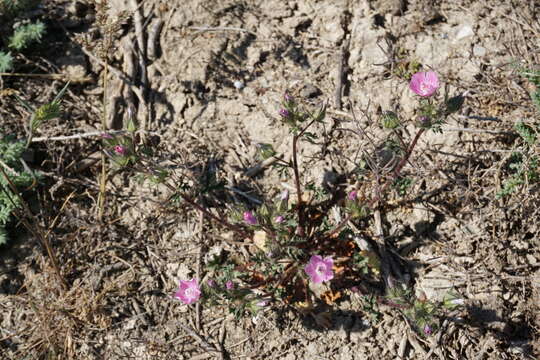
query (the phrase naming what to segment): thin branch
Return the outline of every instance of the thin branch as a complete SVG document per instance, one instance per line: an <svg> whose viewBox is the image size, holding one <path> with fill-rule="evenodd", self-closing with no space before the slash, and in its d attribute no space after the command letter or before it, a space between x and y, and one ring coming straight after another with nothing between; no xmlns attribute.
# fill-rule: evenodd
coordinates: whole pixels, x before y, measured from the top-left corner
<svg viewBox="0 0 540 360"><path fill-rule="evenodd" d="M302 198L302 191L300 183L300 179L298 166L297 151L297 142L301 137L307 130L318 118L312 116L313 118L298 134L294 135L293 139L292 150L292 161L294 176L295 184L297 195L297 204L298 224L298 228L297 228L299 236L304 236L304 206Z"/></svg>
<svg viewBox="0 0 540 360"><path fill-rule="evenodd" d="M209 352L221 354L222 352L217 349L189 327L178 321L178 325L190 335L190 336L201 344L204 350Z"/></svg>
<svg viewBox="0 0 540 360"><path fill-rule="evenodd" d="M92 137L101 136L105 133L104 131L94 131L92 132L82 133L78 134L62 136L46 136L34 138L33 137L31 142L37 142L56 141L60 141L77 139L88 138ZM107 134L115 135L116 134L122 134L127 132L124 130L112 130L110 131L106 131Z"/></svg>
<svg viewBox="0 0 540 360"><path fill-rule="evenodd" d="M257 34L251 31L242 28L232 27L204 27L192 26L194 27L189 27L190 29L199 31L200 32L211 31L209 32L222 31L232 31L245 32L250 34L256 37L258 35Z"/></svg>
<svg viewBox="0 0 540 360"><path fill-rule="evenodd" d="M400 174L402 169L409 159L420 137L426 129L419 129L415 137L409 146L405 155L394 169L394 174L391 179L387 181L381 190L379 195L370 201L368 205L371 209L376 209L377 202L381 199L379 198L388 188ZM328 238L333 236L340 232L343 227L347 225L347 224L353 217L352 213L346 216L342 221L331 230L327 233L325 237Z"/></svg>
<svg viewBox="0 0 540 360"><path fill-rule="evenodd" d="M191 198L184 194L180 193L179 196L192 207L198 210L208 217L212 219L227 228L245 237L249 237L246 231L239 226L231 224L222 218L218 217L212 213L207 209L197 203Z"/></svg>

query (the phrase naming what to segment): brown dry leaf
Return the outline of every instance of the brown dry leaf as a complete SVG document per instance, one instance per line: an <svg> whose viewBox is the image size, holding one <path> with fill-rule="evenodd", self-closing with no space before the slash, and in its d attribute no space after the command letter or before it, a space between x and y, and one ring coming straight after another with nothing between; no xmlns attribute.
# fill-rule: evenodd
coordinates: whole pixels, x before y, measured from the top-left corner
<svg viewBox="0 0 540 360"><path fill-rule="evenodd" d="M329 305L333 305L334 304L336 300L340 299L342 297L342 293L340 291L336 291L328 290L321 295L321 299L327 304Z"/></svg>

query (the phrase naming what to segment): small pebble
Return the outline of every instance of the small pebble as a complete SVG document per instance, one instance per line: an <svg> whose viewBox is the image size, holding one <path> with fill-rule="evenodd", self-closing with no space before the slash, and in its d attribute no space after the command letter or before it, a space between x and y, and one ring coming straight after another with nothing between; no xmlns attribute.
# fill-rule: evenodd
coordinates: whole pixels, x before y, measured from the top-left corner
<svg viewBox="0 0 540 360"><path fill-rule="evenodd" d="M234 87L240 90L240 89L244 88L245 84L244 86L244 83L241 81L238 80L234 82Z"/></svg>
<svg viewBox="0 0 540 360"><path fill-rule="evenodd" d="M483 47L479 45L474 45L473 50L473 52L474 56L481 57L485 56L487 51L486 48Z"/></svg>
<svg viewBox="0 0 540 360"><path fill-rule="evenodd" d="M464 25L457 31L456 35L456 39L458 40L474 35L474 32L471 26L469 25Z"/></svg>
<svg viewBox="0 0 540 360"><path fill-rule="evenodd" d="M314 98L322 94L321 90L311 84L306 84L301 91L301 96L304 98Z"/></svg>

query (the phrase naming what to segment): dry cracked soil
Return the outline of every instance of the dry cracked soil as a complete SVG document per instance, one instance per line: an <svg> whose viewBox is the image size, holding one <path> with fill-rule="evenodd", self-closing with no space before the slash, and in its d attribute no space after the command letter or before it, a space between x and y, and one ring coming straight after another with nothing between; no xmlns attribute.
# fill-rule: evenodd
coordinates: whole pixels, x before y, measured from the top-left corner
<svg viewBox="0 0 540 360"><path fill-rule="evenodd" d="M520 69L534 69L540 62L540 3L535 0L290 0L185 0L108 0L109 10L100 10L100 1L46 1L39 10L48 28L41 50L17 57L22 73L64 74L60 77L0 76L1 89L15 89L25 99L39 105L51 100L68 79L72 80L64 99L62 116L41 127L29 164L43 172L44 179L31 203L32 222L48 240L58 262L55 266L37 234L18 226L9 245L0 249L0 359L417 359L535 359L540 357L540 221L538 183L526 180L511 197L496 197L508 178L513 154L526 149L513 127L519 120L537 127L540 117L530 98L535 86L520 74ZM288 305L236 320L225 307L187 306L172 298L179 280L203 275L206 252L217 247L239 252L233 242L225 242L223 230L182 205L178 211L162 211L172 189L143 182L113 170L109 172L104 205L100 206L101 153L99 137L52 138L101 131L105 98L105 126L114 131L132 115L145 131L140 140L159 149L156 162L180 174L210 173L225 184L220 203L255 205L287 188L294 189L293 178L259 165L258 144L272 144L279 157L291 158L291 139L277 112L286 91L315 105L328 104L326 121L312 131L320 137L315 144L302 143L299 150L301 181L329 189L356 185L343 175L352 173L363 155L387 137L378 124L382 111L396 111L404 121L402 132L408 139L414 132L418 99L409 89L405 74L416 69L434 69L442 80L439 96L461 94L466 98L463 107L442 126L442 133L426 132L403 171L414 180L404 196L392 193L394 205L382 210L387 245L406 267L411 286L430 300L438 300L451 290L465 299L465 306L440 319L440 329L431 336L420 335L398 309L369 303L367 295L341 288L341 297L332 304L305 315ZM27 113L13 97L3 95L0 99L3 132L23 136ZM373 236L373 221L358 223L360 236ZM111 38L107 68L99 56ZM140 36L148 47L140 51Z"/></svg>

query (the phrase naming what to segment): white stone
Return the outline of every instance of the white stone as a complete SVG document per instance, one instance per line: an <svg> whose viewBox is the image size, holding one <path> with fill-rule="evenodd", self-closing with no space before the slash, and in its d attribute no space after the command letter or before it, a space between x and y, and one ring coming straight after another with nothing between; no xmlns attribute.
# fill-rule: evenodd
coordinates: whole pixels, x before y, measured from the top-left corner
<svg viewBox="0 0 540 360"><path fill-rule="evenodd" d="M474 35L474 30L473 32L472 26L468 25L462 25L464 26L460 27L456 33L456 39L459 40Z"/></svg>
<svg viewBox="0 0 540 360"><path fill-rule="evenodd" d="M487 52L486 48L483 47L477 44L473 46L473 52L474 56L480 57L485 56Z"/></svg>
<svg viewBox="0 0 540 360"><path fill-rule="evenodd" d="M244 86L244 83L241 81L238 80L234 82L234 86L236 89L240 89L244 88L245 84Z"/></svg>

